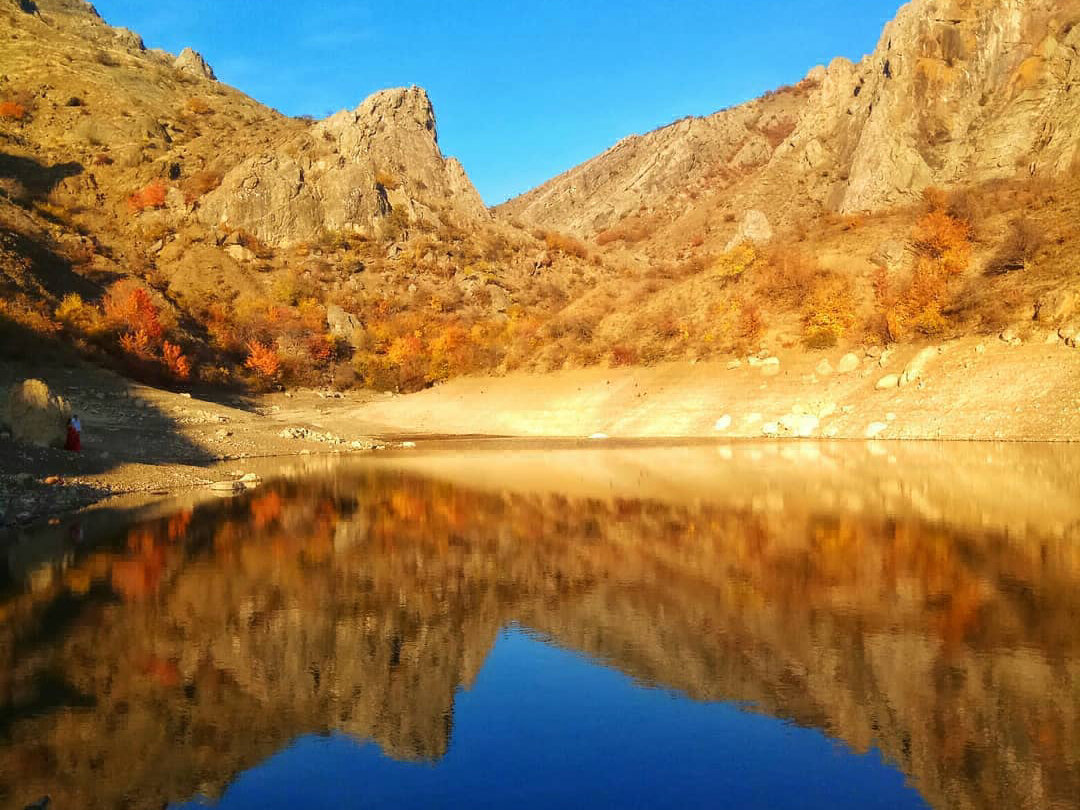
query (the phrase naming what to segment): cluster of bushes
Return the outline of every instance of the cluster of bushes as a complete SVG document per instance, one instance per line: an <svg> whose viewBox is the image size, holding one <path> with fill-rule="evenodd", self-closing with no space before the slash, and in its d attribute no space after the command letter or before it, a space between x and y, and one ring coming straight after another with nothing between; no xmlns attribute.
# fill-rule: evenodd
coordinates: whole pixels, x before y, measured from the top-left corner
<svg viewBox="0 0 1080 810"><path fill-rule="evenodd" d="M54 311L55 321L76 338L93 342L123 357L127 371L135 376L154 379L162 376L179 381L186 381L192 376L193 366L175 334L178 330L172 318L166 317L145 288L133 281L119 281L110 287L100 304L87 303L76 293L65 296Z"/></svg>
<svg viewBox="0 0 1080 810"><path fill-rule="evenodd" d="M635 244L648 238L655 233L659 225L658 217L637 213L626 217L614 226L601 231L596 235L595 240L598 245L604 246L617 242L622 242L628 244Z"/></svg>
<svg viewBox="0 0 1080 810"><path fill-rule="evenodd" d="M589 252L585 244L580 240L574 237L554 231L542 231L537 236L542 239L549 250L560 252L566 255L582 259L588 258Z"/></svg>

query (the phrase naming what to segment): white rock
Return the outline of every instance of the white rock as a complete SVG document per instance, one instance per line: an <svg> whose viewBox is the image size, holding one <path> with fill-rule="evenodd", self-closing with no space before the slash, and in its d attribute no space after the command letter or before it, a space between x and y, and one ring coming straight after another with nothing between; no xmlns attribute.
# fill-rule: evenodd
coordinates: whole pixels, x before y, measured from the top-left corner
<svg viewBox="0 0 1080 810"><path fill-rule="evenodd" d="M773 238L773 231L766 215L760 210L751 209L746 212L739 226L735 235L726 246L726 250L731 250L743 242L748 241L758 244L766 243Z"/></svg>
<svg viewBox="0 0 1080 810"><path fill-rule="evenodd" d="M236 261L243 262L247 262L252 261L256 258L256 254L248 248L239 244L234 244L226 247L225 252Z"/></svg>
<svg viewBox="0 0 1080 810"><path fill-rule="evenodd" d="M742 367L742 361L738 359L734 359L729 361L727 365L727 370L733 370L738 369Z"/></svg>
<svg viewBox="0 0 1080 810"><path fill-rule="evenodd" d="M900 377L899 382L899 387L904 387L920 379L923 375L928 365L940 352L939 347L927 347L921 351L908 363Z"/></svg>
<svg viewBox="0 0 1080 810"><path fill-rule="evenodd" d="M716 421L714 428L717 431L726 431L732 426L732 417L726 414Z"/></svg>
<svg viewBox="0 0 1080 810"><path fill-rule="evenodd" d="M780 429L778 422L769 422L762 426L762 434L768 437L775 437L779 435Z"/></svg>
<svg viewBox="0 0 1080 810"><path fill-rule="evenodd" d="M816 366L815 373L821 376L828 376L834 373L834 369L828 359L824 359Z"/></svg>
<svg viewBox="0 0 1080 810"><path fill-rule="evenodd" d="M877 383L875 387L879 390L886 390L896 388L899 386L900 377L896 374L891 374L881 378Z"/></svg>
<svg viewBox="0 0 1080 810"><path fill-rule="evenodd" d="M608 434L602 433L595 433L591 435L590 434L589 439L594 440L605 440L609 438Z"/></svg>
<svg viewBox="0 0 1080 810"><path fill-rule="evenodd" d="M881 422L874 422L867 426L864 434L865 438L870 439L876 438L888 428L888 424Z"/></svg>
<svg viewBox="0 0 1080 810"><path fill-rule="evenodd" d="M836 368L837 373L842 374L847 374L853 372L859 367L860 361L859 357L853 353L848 353L840 360Z"/></svg>

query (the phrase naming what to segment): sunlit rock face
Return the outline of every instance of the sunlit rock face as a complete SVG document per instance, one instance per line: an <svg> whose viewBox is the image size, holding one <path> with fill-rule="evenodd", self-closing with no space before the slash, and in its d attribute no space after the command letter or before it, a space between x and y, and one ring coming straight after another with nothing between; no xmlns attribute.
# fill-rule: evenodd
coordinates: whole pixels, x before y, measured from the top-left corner
<svg viewBox="0 0 1080 810"><path fill-rule="evenodd" d="M755 448L732 460L730 489L678 487L678 474L667 477L673 495L648 499L527 487L481 488L385 470L261 488L250 495L135 524L110 543L35 568L0 604L0 700L5 736L0 743L0 806L18 807L48 792L63 807L155 806L201 794L216 796L232 778L304 733L335 731L374 741L394 759L438 761L452 741L454 690L472 683L501 628L514 621L652 685L678 690L696 699L748 702L759 711L822 730L858 750L879 747L934 807L1065 807L1077 792L1080 719L1073 693L1080 678L1080 640L1075 632L1080 566L1073 529L1033 515L1011 525L1006 513L989 511L982 530L974 512L928 517L950 502L949 485L935 485L937 471L897 489L890 509L870 501L870 492L892 492L888 459L868 460L851 479L827 475L812 488L790 476L807 466L795 457L764 462ZM1048 504L1064 480L1043 470L1031 484ZM953 495L977 490L970 476L954 476ZM835 469L836 460L817 457L815 466Z"/></svg>
<svg viewBox="0 0 1080 810"><path fill-rule="evenodd" d="M884 31L876 48L856 64L842 57L811 71L802 82L748 103L701 118L682 120L643 136L626 138L608 151L504 205L501 211L527 222L589 234L609 228L640 209L664 211L669 218L706 205L709 198L720 192L738 212L760 207L775 222L795 221L808 204L845 212L873 210L913 201L926 187L976 183L1015 176L1060 177L1072 171L1080 160L1080 99L1074 89L1080 76L1080 1L1067 0L916 0L903 6Z"/></svg>
<svg viewBox="0 0 1080 810"><path fill-rule="evenodd" d="M338 112L277 149L249 157L227 173L220 187L206 197L198 214L206 224L242 228L269 244L284 245L318 239L323 233L347 231L374 236L390 216L396 217L399 226L433 227L441 224L472 225L490 218L484 203L456 160L444 158L438 147L434 110L425 90L415 87L378 91L354 110Z"/></svg>

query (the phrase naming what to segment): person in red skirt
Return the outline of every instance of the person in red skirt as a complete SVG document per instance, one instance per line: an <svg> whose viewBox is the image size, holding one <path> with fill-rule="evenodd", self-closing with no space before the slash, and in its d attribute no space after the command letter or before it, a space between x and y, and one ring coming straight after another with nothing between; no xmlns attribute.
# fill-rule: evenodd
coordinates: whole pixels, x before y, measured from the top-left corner
<svg viewBox="0 0 1080 810"><path fill-rule="evenodd" d="M65 449L72 452L81 452L81 424L76 414L68 420L65 445Z"/></svg>

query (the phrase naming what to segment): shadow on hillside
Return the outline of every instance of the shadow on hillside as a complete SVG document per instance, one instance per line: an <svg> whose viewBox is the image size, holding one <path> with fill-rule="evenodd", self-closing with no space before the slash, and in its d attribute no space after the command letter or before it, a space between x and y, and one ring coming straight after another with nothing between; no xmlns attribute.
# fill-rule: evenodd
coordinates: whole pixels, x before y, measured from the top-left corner
<svg viewBox="0 0 1080 810"><path fill-rule="evenodd" d="M76 454L53 448L43 448L16 442L11 438L0 438L0 474L60 475L68 476L104 473L126 464L206 466L216 461L215 457L179 433L183 413L169 414L140 399L133 398L134 383L83 361L75 351L58 340L40 335L0 314L0 406L6 403L8 388L19 381L35 377L44 380L53 392L67 400L83 422L83 452Z"/></svg>
<svg viewBox="0 0 1080 810"><path fill-rule="evenodd" d="M73 292L88 300L99 297L102 292L101 286L75 272L70 261L39 240L34 239L19 231L0 224L0 244L5 250L30 261L31 269L27 277L21 277L16 268L0 268L0 282L6 276L9 283L29 294L40 293L33 287L38 287L58 299Z"/></svg>
<svg viewBox="0 0 1080 810"><path fill-rule="evenodd" d="M46 199L56 186L66 178L79 175L85 170L79 162L68 162L46 166L31 158L12 155L0 152L0 178L16 179L25 188L28 195L35 200Z"/></svg>

